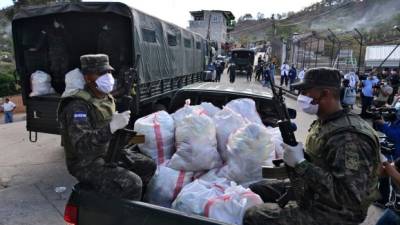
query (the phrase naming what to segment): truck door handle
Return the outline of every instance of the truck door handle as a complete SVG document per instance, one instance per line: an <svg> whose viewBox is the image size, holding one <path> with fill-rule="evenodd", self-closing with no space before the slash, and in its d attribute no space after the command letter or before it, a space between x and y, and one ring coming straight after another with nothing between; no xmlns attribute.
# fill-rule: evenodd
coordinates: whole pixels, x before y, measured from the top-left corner
<svg viewBox="0 0 400 225"><path fill-rule="evenodd" d="M34 119L38 119L41 117L39 117L37 112L35 109L33 112L33 117Z"/></svg>

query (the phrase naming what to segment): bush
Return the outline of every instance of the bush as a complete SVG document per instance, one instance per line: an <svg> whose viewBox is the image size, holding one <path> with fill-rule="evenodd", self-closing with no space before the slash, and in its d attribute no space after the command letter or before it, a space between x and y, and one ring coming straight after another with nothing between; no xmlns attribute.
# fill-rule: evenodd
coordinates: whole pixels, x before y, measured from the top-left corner
<svg viewBox="0 0 400 225"><path fill-rule="evenodd" d="M1 63L0 61L0 97L4 96L13 95L19 93L19 92L15 83L15 81L13 73L15 67L13 64L9 63Z"/></svg>

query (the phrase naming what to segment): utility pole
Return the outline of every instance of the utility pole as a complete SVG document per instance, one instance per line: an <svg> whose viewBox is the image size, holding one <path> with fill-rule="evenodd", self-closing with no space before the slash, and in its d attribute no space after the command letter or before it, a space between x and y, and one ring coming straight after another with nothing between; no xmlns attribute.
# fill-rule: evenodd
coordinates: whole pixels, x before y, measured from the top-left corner
<svg viewBox="0 0 400 225"><path fill-rule="evenodd" d="M276 26L275 17L274 16L276 15L272 14L271 21L272 19L273 33L273 37L277 36L276 35Z"/></svg>
<svg viewBox="0 0 400 225"><path fill-rule="evenodd" d="M209 16L208 20L208 24L207 33L206 39L208 43L208 50L209 52L208 51L209 58L208 63L209 65L212 61L212 52L210 36L210 31L211 15L211 10Z"/></svg>
<svg viewBox="0 0 400 225"><path fill-rule="evenodd" d="M341 43L337 36L328 28L328 30L332 36L332 37L336 39L338 43L338 50L336 56L338 57L340 55ZM339 69L339 60L338 58L337 65L337 69ZM334 64L331 66L334 67Z"/></svg>
<svg viewBox="0 0 400 225"><path fill-rule="evenodd" d="M359 34L360 39L358 39L354 37L354 39L358 42L360 46L359 51L358 66L357 70L357 74L360 75L361 58L362 54L363 42L364 38L361 32L356 28L353 29L357 32L358 36Z"/></svg>
<svg viewBox="0 0 400 225"><path fill-rule="evenodd" d="M398 27L397 25L392 28L395 29L400 32L400 30L399 25ZM400 60L399 62L399 71L400 69Z"/></svg>

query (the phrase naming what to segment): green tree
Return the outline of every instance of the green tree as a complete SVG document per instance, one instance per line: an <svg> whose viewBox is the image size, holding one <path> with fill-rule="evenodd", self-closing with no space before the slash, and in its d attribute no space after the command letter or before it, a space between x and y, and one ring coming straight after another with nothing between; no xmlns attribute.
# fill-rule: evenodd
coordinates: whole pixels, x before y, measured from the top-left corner
<svg viewBox="0 0 400 225"><path fill-rule="evenodd" d="M11 20L16 12L17 12L19 8L28 6L39 5L44 5L52 3L63 2L70 2L72 3L81 2L81 0L13 0L13 6L6 8L6 12L5 12L8 19Z"/></svg>

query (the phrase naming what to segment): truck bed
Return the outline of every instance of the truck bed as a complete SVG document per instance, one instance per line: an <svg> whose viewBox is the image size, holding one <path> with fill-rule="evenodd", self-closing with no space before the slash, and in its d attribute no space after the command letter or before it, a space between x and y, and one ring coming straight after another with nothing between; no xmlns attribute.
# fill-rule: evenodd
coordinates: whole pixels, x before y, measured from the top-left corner
<svg viewBox="0 0 400 225"><path fill-rule="evenodd" d="M90 225L94 224L99 225L133 225L183 225L187 224L194 225L222 225L227 224L215 220L204 217L186 214L179 211L146 203L138 201L132 201L114 198L105 197L86 188L82 184L77 184L73 189L69 201L68 206L79 206L77 209L77 215L78 225Z"/></svg>

